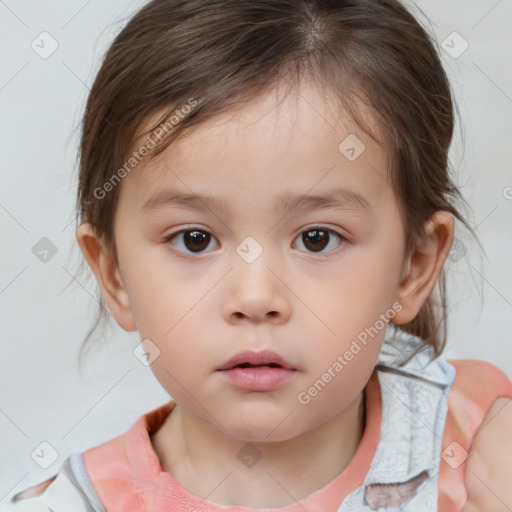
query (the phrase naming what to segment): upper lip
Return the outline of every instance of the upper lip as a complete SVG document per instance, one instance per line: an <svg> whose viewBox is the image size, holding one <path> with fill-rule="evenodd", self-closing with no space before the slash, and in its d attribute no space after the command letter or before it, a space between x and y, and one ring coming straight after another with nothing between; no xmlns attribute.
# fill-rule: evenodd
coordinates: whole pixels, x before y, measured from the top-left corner
<svg viewBox="0 0 512 512"><path fill-rule="evenodd" d="M268 365L272 363L279 365L284 368L295 370L292 364L285 360L285 359L275 352L270 350L264 350L259 352L251 351L244 351L237 354L223 364L218 370L225 370L230 369L240 364L247 363L253 365Z"/></svg>

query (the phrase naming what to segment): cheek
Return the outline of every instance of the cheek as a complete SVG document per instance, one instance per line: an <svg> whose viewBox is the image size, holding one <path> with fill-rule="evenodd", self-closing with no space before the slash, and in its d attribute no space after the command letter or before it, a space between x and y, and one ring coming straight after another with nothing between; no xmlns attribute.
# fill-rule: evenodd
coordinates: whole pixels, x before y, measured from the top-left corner
<svg viewBox="0 0 512 512"><path fill-rule="evenodd" d="M201 392L198 388L213 370L218 357L216 348L209 333L207 325L203 325L201 318L195 311L194 304L188 304L185 300L168 304L161 311L153 310L148 304L144 303L140 312L141 334L141 339L149 338L158 351L158 357L151 363L151 370L163 387L174 399L186 401L191 399L189 393L195 396L199 396Z"/></svg>
<svg viewBox="0 0 512 512"><path fill-rule="evenodd" d="M341 411L349 407L363 390L374 369L380 348L380 340L374 339L374 345L361 346L357 354L353 354L353 358L349 361L339 362L334 356L329 365L323 366L321 370L305 388L301 389L296 398L298 413L295 417L298 429L303 430L313 428L332 418Z"/></svg>
<svg viewBox="0 0 512 512"><path fill-rule="evenodd" d="M139 333L143 337L150 337L162 338L200 299L206 292L195 276L183 276L183 266L171 265L169 254L160 246L147 246L136 251L127 251L119 257L121 267L126 278L125 283L129 295L131 307L136 320Z"/></svg>
<svg viewBox="0 0 512 512"><path fill-rule="evenodd" d="M317 326L322 348L312 354L317 368L328 368L335 362L338 355L346 356L343 371L335 372L337 382L344 380L349 388L352 382L356 387L370 375L380 351L388 326L402 306L394 300L400 273L402 257L402 239L398 236L394 237L387 233L368 246L354 246L348 251L340 264L332 266L329 280L325 281L322 293L317 294L311 307L323 321Z"/></svg>
<svg viewBox="0 0 512 512"><path fill-rule="evenodd" d="M308 295L313 298L312 308L324 322L326 336L330 332L332 337L346 340L356 337L360 331L375 324L384 315L388 317L395 312L390 310L394 303L400 269L401 255L400 251L371 251L366 248L355 248L347 254L339 264L332 265L329 277L323 284L322 289L318 288L318 293ZM308 286L314 289L315 282L311 282ZM303 294L308 293L304 289Z"/></svg>
<svg viewBox="0 0 512 512"><path fill-rule="evenodd" d="M391 301L395 294L399 281L404 251L404 241L399 227L390 222L388 225L382 225L377 234L366 243L353 246L345 262L345 268L340 269L340 278L346 283L347 295L382 308L384 306L389 307Z"/></svg>

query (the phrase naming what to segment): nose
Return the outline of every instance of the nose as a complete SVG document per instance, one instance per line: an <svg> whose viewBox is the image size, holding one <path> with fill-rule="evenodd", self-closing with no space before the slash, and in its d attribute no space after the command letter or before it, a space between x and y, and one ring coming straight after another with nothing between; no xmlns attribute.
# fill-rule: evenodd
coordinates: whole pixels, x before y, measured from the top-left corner
<svg viewBox="0 0 512 512"><path fill-rule="evenodd" d="M289 299L291 292L287 286L284 277L268 266L266 261L262 258L250 264L241 261L230 274L228 288L228 297L225 304L224 311L225 320L231 323L250 322L260 323L267 322L278 324L287 322L291 313L291 309Z"/></svg>

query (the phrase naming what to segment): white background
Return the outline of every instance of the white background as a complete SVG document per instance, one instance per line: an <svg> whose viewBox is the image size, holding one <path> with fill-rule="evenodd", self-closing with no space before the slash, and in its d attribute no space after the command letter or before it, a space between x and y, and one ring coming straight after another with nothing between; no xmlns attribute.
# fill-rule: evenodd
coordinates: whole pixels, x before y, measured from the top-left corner
<svg viewBox="0 0 512 512"><path fill-rule="evenodd" d="M0 0L1 57L0 78L1 133L0 240L0 304L2 332L0 379L0 499L54 475L68 454L82 451L126 431L139 416L170 399L147 368L132 355L139 341L136 333L125 333L116 325L98 344L81 373L77 364L78 349L95 313L96 282L74 280L80 255L74 233L74 205L76 189L76 154L78 127L88 91L105 49L130 16L144 2L120 0L66 1ZM439 44L449 44L459 51L466 40L470 47L456 59L441 49L461 113L463 129L459 126L450 157L459 183L473 211L470 219L485 249L485 256L466 234L459 234L463 249L449 260L451 302L447 358L475 358L493 362L512 377L512 239L511 220L512 188L512 77L510 72L512 0L422 0L411 8L433 32ZM30 455L44 440L58 452L58 458L46 469L39 468ZM45 60L30 47L44 30L58 42L58 49ZM59 250L46 264L36 258L31 249L43 237L48 237ZM416 5L424 9L427 19L417 12Z"/></svg>

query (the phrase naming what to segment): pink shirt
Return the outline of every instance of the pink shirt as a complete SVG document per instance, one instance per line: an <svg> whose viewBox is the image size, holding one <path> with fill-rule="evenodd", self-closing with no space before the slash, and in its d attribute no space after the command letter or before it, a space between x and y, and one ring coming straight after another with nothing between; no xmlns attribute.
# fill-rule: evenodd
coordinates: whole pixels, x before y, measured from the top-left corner
<svg viewBox="0 0 512 512"><path fill-rule="evenodd" d="M320 489L298 502L280 508L266 509L256 509L238 506L221 506L187 492L172 475L162 470L158 457L152 446L150 437L162 424L175 405L172 401L140 417L127 432L103 444L83 452L82 457L90 479L107 512L252 512L256 510L271 512L336 512L346 496L363 484L380 440L381 420L381 394L377 376L374 371L365 388L366 425L361 441L351 461L339 475ZM474 360L450 360L450 364L456 368L456 376L448 395L448 410L442 444L443 450L456 440L468 452L475 433L493 402L501 396L512 397L512 382L499 368L487 362ZM467 498L464 482L465 462L454 470L442 458L439 473L439 510L446 512L460 512Z"/></svg>

